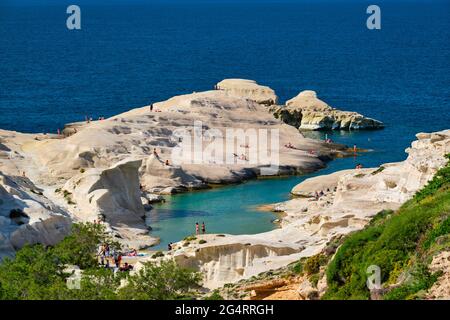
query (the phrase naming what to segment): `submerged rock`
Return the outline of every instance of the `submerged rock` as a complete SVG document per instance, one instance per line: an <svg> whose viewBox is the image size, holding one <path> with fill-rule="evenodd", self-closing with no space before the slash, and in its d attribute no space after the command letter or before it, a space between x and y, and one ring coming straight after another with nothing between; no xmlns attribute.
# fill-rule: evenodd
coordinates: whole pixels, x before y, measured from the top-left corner
<svg viewBox="0 0 450 320"><path fill-rule="evenodd" d="M316 92L308 90L302 92L294 98L286 102L286 106L280 106L272 107L271 110L276 118L280 119L286 123L304 130L345 130L368 129L378 129L384 127L380 121L365 117L360 114L355 112L343 111L333 108L324 102L318 99Z"/></svg>

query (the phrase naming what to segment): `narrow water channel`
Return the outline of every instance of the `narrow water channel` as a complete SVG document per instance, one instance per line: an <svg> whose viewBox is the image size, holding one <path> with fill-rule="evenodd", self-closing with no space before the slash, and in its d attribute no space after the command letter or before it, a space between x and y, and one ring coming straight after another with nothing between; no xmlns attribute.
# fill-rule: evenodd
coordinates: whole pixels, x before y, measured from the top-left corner
<svg viewBox="0 0 450 320"><path fill-rule="evenodd" d="M363 153L354 158L337 159L330 162L326 168L312 174L274 179L258 179L241 184L171 196L166 197L166 203L155 205L148 218L148 222L152 228L151 235L159 237L162 242L153 248L166 250L168 242L176 242L195 233L195 223L205 222L208 233L244 234L254 234L271 230L278 227L272 221L277 218L275 214L258 210L259 205L281 202L289 199L291 189L300 182L310 177L334 172L340 170L354 168L359 162L365 167L375 167L386 162L399 161L405 159L404 147L395 149L396 144L389 144L390 148L386 148L386 143L383 138L386 134L382 131L363 132L351 133L340 132L328 134L334 141L352 146L356 143L358 147L372 149L367 153ZM326 133L310 132L311 137L323 139Z"/></svg>

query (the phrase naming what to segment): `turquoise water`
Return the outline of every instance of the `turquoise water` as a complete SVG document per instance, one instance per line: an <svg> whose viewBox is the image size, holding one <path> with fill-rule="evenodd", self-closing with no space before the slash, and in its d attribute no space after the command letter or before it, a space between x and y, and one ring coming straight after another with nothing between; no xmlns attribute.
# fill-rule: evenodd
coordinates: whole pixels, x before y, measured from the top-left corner
<svg viewBox="0 0 450 320"><path fill-rule="evenodd" d="M340 132L327 134L336 141L351 145L356 144L360 147L374 149L370 152L359 154L357 158L352 157L343 159L337 159L330 162L326 168L312 174L275 179L261 179L249 181L245 183L208 190L166 197L167 202L161 205L156 205L149 215L148 222L153 229L151 235L160 237L161 243L153 248L158 249L165 249L168 243L178 241L187 236L195 233L195 223L205 222L208 233L247 234L254 234L271 230L277 227L272 221L276 219L276 215L270 212L258 211L257 206L265 204L270 204L288 200L290 196L290 191L294 186L307 178L318 175L331 173L340 170L353 168L360 163L367 167L375 167L389 160L387 155L396 155L399 160L403 160L407 154L378 145L382 131L371 131L369 132L350 133ZM318 138L324 138L324 133L312 132L307 135Z"/></svg>

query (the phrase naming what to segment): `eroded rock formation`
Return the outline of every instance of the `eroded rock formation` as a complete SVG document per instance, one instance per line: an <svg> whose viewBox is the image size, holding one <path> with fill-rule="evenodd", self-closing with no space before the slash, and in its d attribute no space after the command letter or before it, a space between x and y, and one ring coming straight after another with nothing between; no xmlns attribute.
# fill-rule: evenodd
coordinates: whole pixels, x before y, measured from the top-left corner
<svg viewBox="0 0 450 320"><path fill-rule="evenodd" d="M73 208L71 211L75 218L84 221L102 220L106 222L112 232L118 236L118 240L129 246L137 248L148 246L157 241L149 236L147 227L145 223L145 212L143 204L141 200L141 194L139 182L138 171L141 165L141 160L133 160L129 159L120 162L105 170L95 169L89 169L85 172L79 174L68 180L61 191L66 198L72 203Z"/></svg>
<svg viewBox="0 0 450 320"><path fill-rule="evenodd" d="M270 109L274 114L275 117L280 119L286 123L303 130L345 130L368 129L378 129L384 127L380 121L365 117L359 113L339 110L334 108L317 98L316 92L308 90L302 92L294 98L286 102L286 106L275 106Z"/></svg>
<svg viewBox="0 0 450 320"><path fill-rule="evenodd" d="M218 90L222 90L232 95L242 98L249 99L258 103L269 106L274 105L278 103L278 98L274 90L269 87L260 85L255 81L251 80L239 79L225 79L217 84L216 87Z"/></svg>
<svg viewBox="0 0 450 320"><path fill-rule="evenodd" d="M263 174L289 174L310 172L324 167L324 162L336 155L345 153L344 146L334 145L306 138L294 128L274 118L263 104L277 103L273 90L250 81L232 81L222 82L217 90L177 96L165 101L132 110L105 120L72 123L60 134L29 134L0 130L0 170L9 176L18 176L27 180L41 190L47 200L68 215L67 221L92 221L104 216L110 231L125 243L135 247L154 244L155 239L148 237L143 218L145 211L142 200L148 210L152 208L145 195L150 193L169 194L202 188L210 184L236 183ZM20 229L23 235L14 239L11 232L4 233L3 229L8 229L9 221L1 220L2 239L14 240L18 247L28 242L50 243L45 239L46 229L37 239L37 221L31 228L27 219ZM251 158L260 147L260 137L253 141L248 130L258 133L267 132L266 154L273 154L277 156L275 169L271 157ZM182 147L187 135L194 136L200 131L202 142L200 149L192 148L186 152ZM227 148L227 137L225 133L229 129L238 130L233 137L232 148ZM214 157L204 158L207 148L214 150ZM270 133L275 130L280 138L272 143ZM221 132L216 137L210 132ZM201 155L200 161L195 157ZM58 220L51 215L53 221Z"/></svg>
<svg viewBox="0 0 450 320"><path fill-rule="evenodd" d="M0 261L3 257L13 255L15 249L20 248L26 244L33 244L40 243L46 245L54 245L65 237L70 230L71 220L67 212L55 204L43 195L43 191L34 185L29 179L19 176L8 176L0 172Z"/></svg>

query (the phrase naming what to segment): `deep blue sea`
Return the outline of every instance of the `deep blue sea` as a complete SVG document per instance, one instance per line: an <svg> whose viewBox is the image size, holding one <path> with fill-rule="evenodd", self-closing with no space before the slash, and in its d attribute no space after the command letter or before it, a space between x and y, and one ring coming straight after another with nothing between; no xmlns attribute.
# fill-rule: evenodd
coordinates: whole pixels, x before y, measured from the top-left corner
<svg viewBox="0 0 450 320"><path fill-rule="evenodd" d="M306 89L316 90L321 99L338 108L355 111L382 121L388 126L383 130L371 132L334 133L332 138L337 141L375 150L359 159L339 160L331 163L327 171L350 167L357 161L366 166L376 166L382 163L402 160L406 157L404 150L414 138L416 132L450 129L450 1L377 1L381 8L382 30L367 30L366 25L368 1L292 1L285 3L259 3L254 1L194 3L188 0L174 3L93 4L81 0L82 30L70 31L66 28L66 1L43 5L37 0L25 5L20 1L5 0L0 3L0 128L28 132L54 132L68 122L83 120L85 115L106 117L179 94L211 89L215 83L225 78L246 78L273 87L283 102ZM155 232L167 239L168 229L173 228L172 240L187 233L180 225L190 229L194 220L210 218L213 231L238 233L251 226L257 232L271 228L269 214L262 224L242 220L235 226L227 215L237 212L242 219L257 203L280 201L288 197L288 190L302 178L292 178L275 182L255 182L236 188L179 196L154 213ZM216 217L217 212L228 219L226 223ZM216 203L211 201L213 195L222 200ZM179 218L181 222L173 224L174 218ZM231 207L225 201L235 201Z"/></svg>

